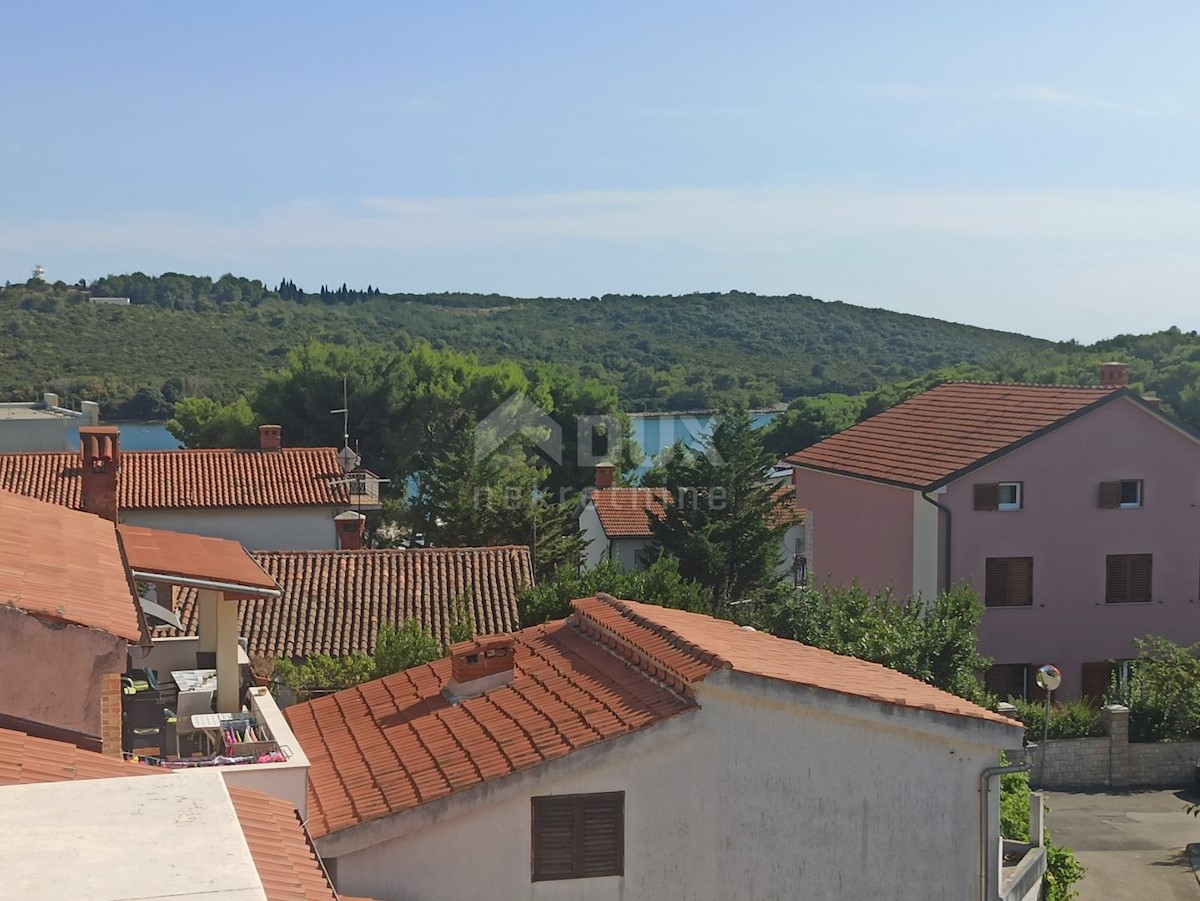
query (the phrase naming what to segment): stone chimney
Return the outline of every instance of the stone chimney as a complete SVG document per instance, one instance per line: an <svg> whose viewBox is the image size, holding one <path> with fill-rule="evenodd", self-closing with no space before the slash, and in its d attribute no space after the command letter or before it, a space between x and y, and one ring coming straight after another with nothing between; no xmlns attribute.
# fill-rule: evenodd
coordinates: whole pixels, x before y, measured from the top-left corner
<svg viewBox="0 0 1200 901"><path fill-rule="evenodd" d="M82 480L81 497L83 510L114 522L118 519L117 493L120 464L119 429L113 426L84 426L79 428L82 462Z"/></svg>
<svg viewBox="0 0 1200 901"><path fill-rule="evenodd" d="M367 517L355 511L346 511L334 517L335 526L337 533L339 549L345 551L362 549Z"/></svg>
<svg viewBox="0 0 1200 901"><path fill-rule="evenodd" d="M59 401L60 399L58 394L49 392L43 392L43 406L48 410L52 410L59 406Z"/></svg>
<svg viewBox="0 0 1200 901"><path fill-rule="evenodd" d="M611 488L615 485L616 477L616 468L614 464L606 462L596 464L594 471L594 481L596 489L606 489Z"/></svg>
<svg viewBox="0 0 1200 901"><path fill-rule="evenodd" d="M1101 387L1114 389L1128 386L1128 365L1120 362L1107 362L1099 365L1099 378Z"/></svg>
<svg viewBox="0 0 1200 901"><path fill-rule="evenodd" d="M280 451L282 448L282 430L281 426L273 424L259 425L260 451Z"/></svg>
<svg viewBox="0 0 1200 901"><path fill-rule="evenodd" d="M511 683L514 677L515 641L511 635L489 635L451 645L449 649L451 660L451 678L443 693L452 701L476 696Z"/></svg>

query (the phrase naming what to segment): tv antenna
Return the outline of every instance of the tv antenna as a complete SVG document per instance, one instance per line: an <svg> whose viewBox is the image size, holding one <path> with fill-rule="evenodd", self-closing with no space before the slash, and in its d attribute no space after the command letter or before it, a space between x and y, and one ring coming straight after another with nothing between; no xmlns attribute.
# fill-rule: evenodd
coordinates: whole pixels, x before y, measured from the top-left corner
<svg viewBox="0 0 1200 901"><path fill-rule="evenodd" d="M341 413L343 417L343 447L338 453L339 464L343 472L348 474L357 468L361 462L361 457L356 451L351 449L349 444L348 423L349 410L348 406L347 379L343 376L343 407L329 411L333 414Z"/></svg>

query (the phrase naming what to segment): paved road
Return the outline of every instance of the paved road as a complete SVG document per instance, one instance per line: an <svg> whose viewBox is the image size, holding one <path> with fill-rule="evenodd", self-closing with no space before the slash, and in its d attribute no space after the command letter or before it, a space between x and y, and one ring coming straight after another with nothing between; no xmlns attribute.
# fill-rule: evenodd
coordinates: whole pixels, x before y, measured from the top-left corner
<svg viewBox="0 0 1200 901"><path fill-rule="evenodd" d="M1088 868L1088 875L1077 885L1081 901L1200 901L1200 886L1184 854L1185 845L1200 841L1200 821L1182 812L1187 803L1200 800L1200 795L1190 791L1158 790L1121 792L1047 792L1048 824L1055 842L1073 848L1079 861Z"/></svg>

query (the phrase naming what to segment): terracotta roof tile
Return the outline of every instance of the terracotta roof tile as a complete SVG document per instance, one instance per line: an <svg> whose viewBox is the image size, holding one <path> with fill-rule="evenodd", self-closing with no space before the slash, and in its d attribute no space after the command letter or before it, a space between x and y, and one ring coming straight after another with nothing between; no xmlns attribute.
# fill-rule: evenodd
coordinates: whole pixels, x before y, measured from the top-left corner
<svg viewBox="0 0 1200 901"><path fill-rule="evenodd" d="M286 709L287 719L310 760L309 827L316 837L422 804L567 754L574 750L657 723L690 708L687 700L657 684L561 620L517 632L513 683L452 705L441 693L450 677L450 660L443 660Z"/></svg>
<svg viewBox="0 0 1200 901"><path fill-rule="evenodd" d="M279 586L250 556L238 541L121 524L116 527L129 568L134 571L227 583L261 590L278 591ZM237 592L227 590L226 597L237 598Z"/></svg>
<svg viewBox="0 0 1200 901"><path fill-rule="evenodd" d="M95 516L0 491L0 604L9 604L29 613L100 630L130 641L137 641L141 634L134 593L126 572L113 523Z"/></svg>
<svg viewBox="0 0 1200 901"><path fill-rule="evenodd" d="M122 451L118 487L118 507L124 510L318 506L347 505L351 501L345 485L332 483L343 478L335 447L318 448L288 448L278 451L216 449L163 451ZM0 489L77 509L81 508L81 456L72 452L0 454Z"/></svg>
<svg viewBox="0 0 1200 901"><path fill-rule="evenodd" d="M691 680L701 680L719 667L897 706L1018 725L999 714L883 666L773 636L768 633L744 629L731 622L684 611L600 596L572 602L577 614L642 649L665 669L684 674Z"/></svg>
<svg viewBox="0 0 1200 901"><path fill-rule="evenodd" d="M948 480L956 473L1091 406L1122 393L1106 388L958 382L940 385L787 458L791 464L916 487L931 487Z"/></svg>
<svg viewBox="0 0 1200 901"><path fill-rule="evenodd" d="M130 776L165 775L168 771L81 749L68 743L30 736L22 732L0 728L0 786L45 783Z"/></svg>
<svg viewBox="0 0 1200 901"><path fill-rule="evenodd" d="M380 624L416 618L443 644L448 644L453 602L468 593L475 631L481 634L509 632L518 625L516 598L520 588L532 582L530 555L527 547L512 546L488 548L282 552L256 552L250 556L282 587L282 599L239 602L240 634L247 638L250 656L297 658L319 653L340 657L355 653L373 653ZM195 589L176 589L176 608L188 634L197 634L198 614Z"/></svg>
<svg viewBox="0 0 1200 901"><path fill-rule="evenodd" d="M721 668L894 705L992 721L1022 729L1022 725L886 668L752 631L706 616L599 596L575 601L572 618L515 632L515 673L510 684L453 704L441 693L450 677L450 660L441 660L286 709L287 719L310 760L309 829L318 837L420 805L658 722L695 707L695 685Z"/></svg>
<svg viewBox="0 0 1200 901"><path fill-rule="evenodd" d="M248 845L268 901L337 901L337 896L331 886L297 811L288 802L256 791L229 786L228 791Z"/></svg>
<svg viewBox="0 0 1200 901"><path fill-rule="evenodd" d="M674 498L668 489L658 488L637 488L618 487L603 489L593 489L589 496L595 508L605 533L611 539L633 539L654 537L650 524L652 518L661 516L662 505L672 503ZM771 524L804 522L804 512L795 508L794 491L790 485L781 485L778 492L781 502L778 513Z"/></svg>

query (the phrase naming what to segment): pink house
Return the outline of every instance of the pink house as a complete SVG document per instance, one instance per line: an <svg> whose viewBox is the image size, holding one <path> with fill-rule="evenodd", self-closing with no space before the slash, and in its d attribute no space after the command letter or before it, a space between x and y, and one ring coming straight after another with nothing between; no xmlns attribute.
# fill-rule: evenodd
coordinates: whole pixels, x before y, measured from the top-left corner
<svg viewBox="0 0 1200 901"><path fill-rule="evenodd" d="M931 597L948 584L971 583L986 605L981 627L981 651L995 661L987 682L999 694L1034 695L1032 669L1049 662L1063 669L1063 696L1102 695L1113 669L1135 655L1133 639L1154 633L1186 645L1200 640L1200 438L1129 389L1124 364L1103 364L1100 388L948 382L792 456L797 497L808 511L813 579Z"/></svg>

